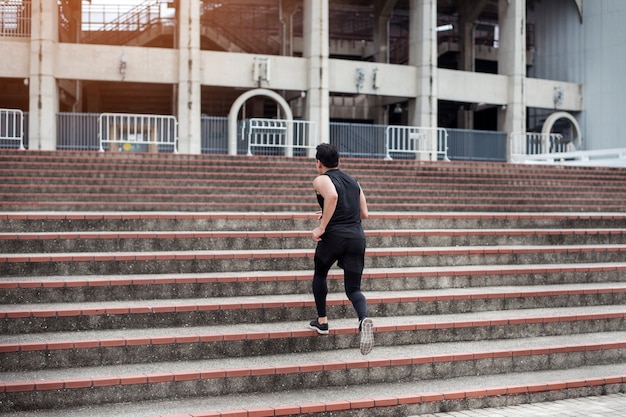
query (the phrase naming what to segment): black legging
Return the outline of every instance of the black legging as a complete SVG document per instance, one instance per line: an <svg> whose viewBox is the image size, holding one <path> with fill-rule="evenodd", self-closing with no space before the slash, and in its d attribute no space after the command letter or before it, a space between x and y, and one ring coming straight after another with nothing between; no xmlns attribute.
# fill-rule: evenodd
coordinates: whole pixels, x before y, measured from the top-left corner
<svg viewBox="0 0 626 417"><path fill-rule="evenodd" d="M327 317L326 300L328 292L327 277L329 271L335 261L339 261L339 266L344 269L344 289L356 312L359 320L363 320L367 315L367 301L361 290L361 281L364 262L365 244L365 239L330 238L325 236L322 241L318 242L314 259L315 266L312 286L318 317Z"/></svg>

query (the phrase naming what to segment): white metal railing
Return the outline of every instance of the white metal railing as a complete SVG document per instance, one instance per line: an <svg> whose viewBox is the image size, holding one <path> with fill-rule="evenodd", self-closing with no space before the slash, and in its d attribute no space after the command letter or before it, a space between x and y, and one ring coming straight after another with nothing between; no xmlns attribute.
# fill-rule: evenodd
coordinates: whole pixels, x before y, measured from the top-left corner
<svg viewBox="0 0 626 417"><path fill-rule="evenodd" d="M626 166L626 148L613 148L615 149L591 150L582 150L562 152L558 152L529 155L518 155L513 158L511 162L534 163L556 163L566 165L597 166Z"/></svg>
<svg viewBox="0 0 626 417"><path fill-rule="evenodd" d="M254 118L243 123L241 140L248 140L248 155L253 155L252 148L277 149L284 149L284 155L290 157L294 155L294 149L306 150L315 148L317 135L315 123L308 121L301 120L267 119Z"/></svg>
<svg viewBox="0 0 626 417"><path fill-rule="evenodd" d="M414 127L410 126L387 126L385 138L386 154L385 159L392 160L392 154L396 153L415 154L416 157L421 154L429 156L429 159L435 160L439 157L447 161L448 144L447 143L448 135L447 131L443 128Z"/></svg>
<svg viewBox="0 0 626 417"><path fill-rule="evenodd" d="M174 153L178 153L178 127L177 120L174 116L162 115L128 114L116 113L104 113L99 116L98 125L99 150L104 151L105 147L110 151L141 151L158 152L162 147L171 148Z"/></svg>
<svg viewBox="0 0 626 417"><path fill-rule="evenodd" d="M523 157L530 155L534 155L565 152L574 150L572 142L565 142L563 136L558 133L551 133L527 132L525 133L515 132L510 134L510 147L511 159Z"/></svg>
<svg viewBox="0 0 626 417"><path fill-rule="evenodd" d="M23 150L25 149L23 141L24 137L24 115L22 111L17 109L0 109L0 140L3 140L15 142L19 142L19 149Z"/></svg>

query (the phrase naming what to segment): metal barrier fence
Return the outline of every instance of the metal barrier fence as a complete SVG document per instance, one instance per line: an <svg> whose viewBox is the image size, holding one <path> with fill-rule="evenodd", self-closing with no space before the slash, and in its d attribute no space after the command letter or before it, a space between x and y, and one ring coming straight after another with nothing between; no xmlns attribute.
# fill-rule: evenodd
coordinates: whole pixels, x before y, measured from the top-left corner
<svg viewBox="0 0 626 417"><path fill-rule="evenodd" d="M57 114L57 150L100 150L100 144L98 134L99 113L76 113L62 112Z"/></svg>
<svg viewBox="0 0 626 417"><path fill-rule="evenodd" d="M339 150L343 158L385 158L387 153L386 136L387 125L331 122L329 128L330 140ZM447 129L448 159L456 160L506 161L506 149L507 135L503 132L481 131L473 131L458 129ZM57 114L57 150L88 150L99 151L101 146L99 133L101 124L99 113L61 113ZM228 154L228 117L219 117L201 116L201 152L205 154ZM239 136L237 153L244 156L248 151L248 143L242 135L249 120L241 120L238 125ZM296 156L305 155L307 150L311 150L317 142L317 132L313 133L309 130L310 134L306 140L306 147L293 149ZM150 145L154 147L154 143L132 142L118 142L118 150L126 143L133 151L148 150ZM279 147L262 148L253 146L252 150L257 154L276 154L285 155L284 150ZM28 112L24 112L23 143L25 148L29 148L28 129ZM298 130L299 126L305 131L310 128L300 121L294 121L293 137L306 137ZM0 148L19 147L18 141L0 141ZM391 156L396 159L415 158L415 154L399 152ZM174 146L158 144L159 151L174 151ZM109 142L102 142L102 148L108 148ZM110 132L103 128L105 136Z"/></svg>
<svg viewBox="0 0 626 417"><path fill-rule="evenodd" d="M515 132L510 135L511 158L518 156L544 154L556 152L561 152L574 151L573 146L570 142L566 142L561 134L555 133L545 134L537 132Z"/></svg>
<svg viewBox="0 0 626 417"><path fill-rule="evenodd" d="M201 118L201 152L205 154L228 154L228 117L213 117L203 115ZM245 152L243 149L241 152Z"/></svg>
<svg viewBox="0 0 626 417"><path fill-rule="evenodd" d="M28 2L20 0L0 0L0 36L5 37L30 37L31 31L31 3L29 0Z"/></svg>
<svg viewBox="0 0 626 417"><path fill-rule="evenodd" d="M178 132L177 121L174 116L158 115L104 113L99 116L98 125L99 150L122 151L178 152Z"/></svg>
<svg viewBox="0 0 626 417"><path fill-rule="evenodd" d="M5 141L11 142L8 147L19 147L19 149L24 150L24 115L22 111L17 109L0 109L0 142Z"/></svg>
<svg viewBox="0 0 626 417"><path fill-rule="evenodd" d="M452 160L468 160L483 161L502 162L507 160L506 149L507 136L505 132L456 129L447 129L448 135L448 157Z"/></svg>
<svg viewBox="0 0 626 417"><path fill-rule="evenodd" d="M349 158L383 158L385 155L385 133L386 125L346 123L332 122L330 125L330 142L337 147L342 157Z"/></svg>
<svg viewBox="0 0 626 417"><path fill-rule="evenodd" d="M448 134L446 130L442 128L431 128L407 126L388 126L386 130L386 139L385 144L386 148L385 159L401 158L403 154L413 158L425 155L431 160L441 159L448 160L447 152L448 150Z"/></svg>
<svg viewBox="0 0 626 417"><path fill-rule="evenodd" d="M307 150L315 148L317 135L316 126L313 122L301 120L263 119L254 118L247 121L241 125L242 132L241 136L241 140L247 140L247 155L253 155L253 148L257 154L266 155L303 156L307 154Z"/></svg>

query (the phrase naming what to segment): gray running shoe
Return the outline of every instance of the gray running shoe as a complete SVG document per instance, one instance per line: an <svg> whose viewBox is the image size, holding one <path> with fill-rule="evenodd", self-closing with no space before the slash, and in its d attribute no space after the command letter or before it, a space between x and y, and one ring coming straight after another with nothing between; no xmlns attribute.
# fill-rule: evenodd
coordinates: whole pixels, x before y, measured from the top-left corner
<svg viewBox="0 0 626 417"><path fill-rule="evenodd" d="M367 355L372 351L374 344L373 327L373 323L370 318L366 318L361 321L360 326L360 351L362 355Z"/></svg>

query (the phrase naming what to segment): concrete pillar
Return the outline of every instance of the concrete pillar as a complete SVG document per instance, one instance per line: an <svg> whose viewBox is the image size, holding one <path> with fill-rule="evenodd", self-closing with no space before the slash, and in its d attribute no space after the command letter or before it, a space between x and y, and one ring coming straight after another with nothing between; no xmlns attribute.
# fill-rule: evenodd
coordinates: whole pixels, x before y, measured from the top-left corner
<svg viewBox="0 0 626 417"><path fill-rule="evenodd" d="M389 22L393 13L397 0L377 0L375 3L375 25L373 37L374 51L374 62L389 63L390 48L389 31Z"/></svg>
<svg viewBox="0 0 626 417"><path fill-rule="evenodd" d="M474 111L466 108L468 106L464 105L457 110L457 126L458 128L471 130L474 129Z"/></svg>
<svg viewBox="0 0 626 417"><path fill-rule="evenodd" d="M462 71L475 72L475 21L486 6L489 0L467 0L459 3L459 23L458 31L460 36L459 43L459 58L458 69ZM461 107L458 112L458 127L464 129L474 129L474 110Z"/></svg>
<svg viewBox="0 0 626 417"><path fill-rule="evenodd" d="M316 124L318 133L318 143L326 143L330 142L329 125L329 25L329 0L303 0L303 7L303 57L307 59L308 65L307 71L308 77L306 109L306 119ZM314 149L308 156L314 155Z"/></svg>
<svg viewBox="0 0 626 417"><path fill-rule="evenodd" d="M460 37L459 42L459 58L458 69L462 71L475 72L475 56L474 33L475 26L474 23L475 17L472 6L474 6L473 2L464 2L459 5L459 27L458 29ZM457 127L463 129L474 129L474 111L464 106L457 111Z"/></svg>
<svg viewBox="0 0 626 417"><path fill-rule="evenodd" d="M178 1L178 30L179 74L177 102L177 118L179 126L179 149L180 153L201 154L201 101L200 38L200 0Z"/></svg>
<svg viewBox="0 0 626 417"><path fill-rule="evenodd" d="M293 51L294 47L293 42L293 30L294 26L293 17L298 11L298 3L294 0L280 0L280 19L282 27L281 34L282 39L281 43L282 47L281 51L281 55L286 56L293 56Z"/></svg>
<svg viewBox="0 0 626 417"><path fill-rule="evenodd" d="M436 20L437 4L436 0L410 0L409 41L409 65L415 66L417 70L417 97L409 101L409 125L414 126L436 128L437 124L437 51ZM436 151L429 156L433 160L437 159ZM436 149L436 141L430 147Z"/></svg>
<svg viewBox="0 0 626 417"><path fill-rule="evenodd" d="M526 73L526 27L525 0L499 0L499 21L500 31L498 57L498 65L499 73L508 76L508 85L509 97L506 108L499 110L498 130L506 131L509 136L512 132L521 133L526 131L525 79ZM507 140L507 160L510 160L509 144Z"/></svg>
<svg viewBox="0 0 626 417"><path fill-rule="evenodd" d="M474 72L475 68L474 47L474 18L470 11L473 3L462 2L459 6L459 61L458 70L463 71ZM470 109L462 106L457 113L457 127L461 129L474 129L474 112Z"/></svg>
<svg viewBox="0 0 626 417"><path fill-rule="evenodd" d="M397 0L377 0L375 3L375 24L373 38L374 58L375 62L390 63L390 50L389 27L389 23L393 13ZM374 119L376 124L389 124L387 107L383 105L383 99L379 95L372 98L375 105Z"/></svg>
<svg viewBox="0 0 626 417"><path fill-rule="evenodd" d="M474 37L475 27L475 22L490 0L466 0L459 3L459 26L458 30L460 37L459 45L460 55L458 70L474 72L475 68L475 41Z"/></svg>
<svg viewBox="0 0 626 417"><path fill-rule="evenodd" d="M474 54L475 50L474 43L474 31L475 27L474 22L467 13L463 13L469 6L465 3L459 6L462 11L459 14L459 26L458 30L460 35L459 42L459 56L458 69L462 71L467 71L474 72L475 68L475 59Z"/></svg>
<svg viewBox="0 0 626 417"><path fill-rule="evenodd" d="M58 42L58 7L55 1L44 0L33 0L32 5L31 37L30 44L29 104L29 150L55 150L57 143L57 115L59 107L59 95L57 83L54 73L56 49Z"/></svg>

